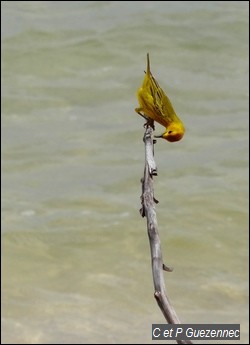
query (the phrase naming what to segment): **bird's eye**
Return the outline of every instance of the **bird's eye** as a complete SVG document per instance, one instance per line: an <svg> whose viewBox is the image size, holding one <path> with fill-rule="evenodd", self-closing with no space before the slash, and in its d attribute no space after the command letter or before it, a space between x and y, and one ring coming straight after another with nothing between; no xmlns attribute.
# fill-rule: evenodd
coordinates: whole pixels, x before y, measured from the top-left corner
<svg viewBox="0 0 250 345"><path fill-rule="evenodd" d="M171 129L169 132L168 130L168 134L171 134L172 133Z"/></svg>

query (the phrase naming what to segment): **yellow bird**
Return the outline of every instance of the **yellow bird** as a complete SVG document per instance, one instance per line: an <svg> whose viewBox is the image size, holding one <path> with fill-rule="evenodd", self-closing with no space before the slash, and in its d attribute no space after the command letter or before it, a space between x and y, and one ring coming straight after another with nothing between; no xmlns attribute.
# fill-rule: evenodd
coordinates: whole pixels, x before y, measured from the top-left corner
<svg viewBox="0 0 250 345"><path fill-rule="evenodd" d="M150 65L149 54L147 54L147 70L143 82L142 86L138 90L137 95L140 107L135 109L136 112L145 118L153 120L166 127L165 131L161 136L154 136L158 138L163 138L171 142L173 142L181 140L184 134L185 130L184 126L182 122L178 117L174 110L172 105L169 99L153 76L150 70Z"/></svg>

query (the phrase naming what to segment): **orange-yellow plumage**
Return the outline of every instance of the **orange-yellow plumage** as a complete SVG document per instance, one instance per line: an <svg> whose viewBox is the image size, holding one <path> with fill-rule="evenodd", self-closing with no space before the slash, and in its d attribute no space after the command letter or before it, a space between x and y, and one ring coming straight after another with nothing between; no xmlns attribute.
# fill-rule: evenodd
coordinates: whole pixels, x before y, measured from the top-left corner
<svg viewBox="0 0 250 345"><path fill-rule="evenodd" d="M172 105L169 99L151 73L150 68L149 54L147 54L147 71L146 71L142 86L138 90L137 95L140 107L135 109L136 112L144 117L155 121L162 125L166 128L165 132L159 137L161 137L171 142L178 141L183 137L185 130L184 126L182 122L178 117L174 110Z"/></svg>

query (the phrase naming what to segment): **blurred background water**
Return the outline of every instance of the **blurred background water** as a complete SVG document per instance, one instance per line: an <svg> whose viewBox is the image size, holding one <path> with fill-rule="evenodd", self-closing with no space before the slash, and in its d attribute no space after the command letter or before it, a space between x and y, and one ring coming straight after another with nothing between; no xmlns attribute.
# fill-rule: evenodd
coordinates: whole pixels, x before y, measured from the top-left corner
<svg viewBox="0 0 250 345"><path fill-rule="evenodd" d="M60 1L2 1L2 290L2 344L16 344L151 343L151 324L166 322L154 299L146 221L139 216L141 186L139 182L144 170L143 121L133 110L137 106L136 91L143 79L146 62L146 52L150 52L152 72L168 95L186 127L186 134L182 141L172 144L159 139L155 148L158 176L155 180L155 197L160 200L157 212L164 262L175 269L172 274L165 273L168 295L183 323L241 323L241 343L248 343L248 94L248 2L240 1L179 2ZM156 133L162 133L163 128L156 124Z"/></svg>

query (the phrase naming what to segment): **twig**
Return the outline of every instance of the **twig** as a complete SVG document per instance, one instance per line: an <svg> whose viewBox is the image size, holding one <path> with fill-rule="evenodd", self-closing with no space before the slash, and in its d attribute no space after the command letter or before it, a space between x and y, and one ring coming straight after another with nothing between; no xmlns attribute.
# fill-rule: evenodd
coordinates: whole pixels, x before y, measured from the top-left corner
<svg viewBox="0 0 250 345"><path fill-rule="evenodd" d="M142 207L140 210L142 217L146 216L147 220L147 227L149 240L150 244L152 265L152 270L154 286L155 291L154 296L164 316L169 324L179 324L181 323L167 295L164 280L163 271L172 271L172 268L169 268L163 263L156 215L155 206L156 201L154 197L153 184L153 176L157 174L157 169L153 154L153 146L154 142L152 138L153 127L151 123L146 123L146 130L143 138L145 145L145 161L144 176L141 181L142 183L142 194L141 199ZM192 344L192 342L188 340L175 340L179 344Z"/></svg>

